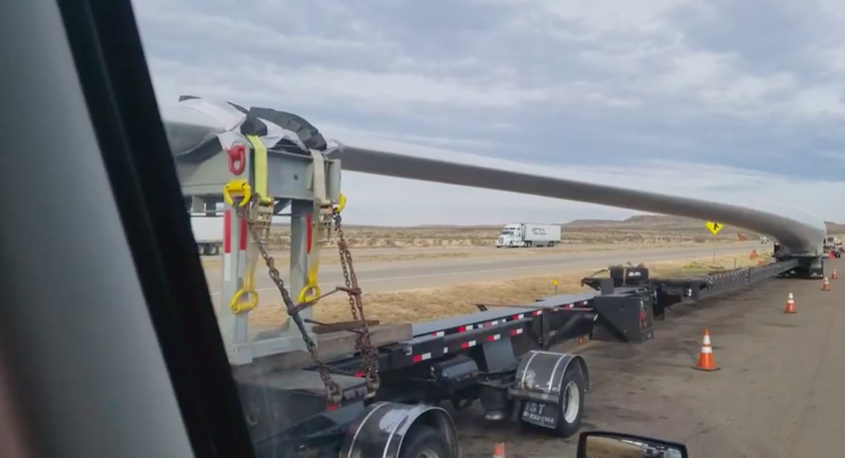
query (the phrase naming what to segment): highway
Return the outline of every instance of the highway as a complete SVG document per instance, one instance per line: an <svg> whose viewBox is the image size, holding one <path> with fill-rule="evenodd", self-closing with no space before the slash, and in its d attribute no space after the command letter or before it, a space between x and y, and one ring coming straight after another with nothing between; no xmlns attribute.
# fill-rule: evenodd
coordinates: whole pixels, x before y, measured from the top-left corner
<svg viewBox="0 0 845 458"><path fill-rule="evenodd" d="M633 263L705 257L713 254L713 246L698 248L658 248L612 251L575 252L529 255L521 254L493 256L489 257L428 259L420 261L376 262L355 264L360 285L370 292L383 292L407 289L450 286L483 281L491 281L522 277L549 275L566 270L597 270L612 264L629 262ZM339 265L328 265L321 268L320 287L325 291L343 283L343 277ZM716 247L716 254L740 254L762 247L757 240ZM206 274L212 298L219 297L222 273L218 267L206 268ZM266 272L266 268L261 267L256 279L258 292L275 290ZM285 268L282 277L288 282Z"/></svg>
<svg viewBox="0 0 845 458"><path fill-rule="evenodd" d="M836 457L845 449L845 322L845 279L831 280L832 292L821 292L821 281L793 280L771 280L753 289L719 300L704 301L696 306L672 309L664 322L656 322L655 339L639 345L590 342L574 349L588 360L594 391L588 395L583 430L598 429L639 434L687 443L692 458L728 457L773 458ZM460 429L465 458L489 458L494 442L505 441L507 457L575 457L577 438L563 440L524 432L513 422L478 425L478 411L454 414ZM692 369L701 346L702 329L710 328L718 372L700 372ZM782 313L788 293L795 293L797 315ZM845 260L834 260L827 264L828 275L834 267L845 273Z"/></svg>

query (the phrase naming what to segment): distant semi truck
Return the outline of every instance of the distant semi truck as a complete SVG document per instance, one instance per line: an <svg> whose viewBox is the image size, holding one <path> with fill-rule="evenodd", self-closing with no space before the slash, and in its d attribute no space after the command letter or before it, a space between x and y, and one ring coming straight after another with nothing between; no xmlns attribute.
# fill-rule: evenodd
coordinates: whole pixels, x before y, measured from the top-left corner
<svg viewBox="0 0 845 458"><path fill-rule="evenodd" d="M843 246L843 241L837 237L827 236L824 242L824 252L827 254L833 253L836 258L840 258L845 252L845 246Z"/></svg>
<svg viewBox="0 0 845 458"><path fill-rule="evenodd" d="M217 256L222 250L223 244L224 224L224 220L222 216L207 216L191 215L191 224L194 237L197 244L198 251L200 256Z"/></svg>
<svg viewBox="0 0 845 458"><path fill-rule="evenodd" d="M561 239L561 230L559 225L528 223L508 223L502 230L497 239L496 244L496 248L529 247L553 247L560 243Z"/></svg>

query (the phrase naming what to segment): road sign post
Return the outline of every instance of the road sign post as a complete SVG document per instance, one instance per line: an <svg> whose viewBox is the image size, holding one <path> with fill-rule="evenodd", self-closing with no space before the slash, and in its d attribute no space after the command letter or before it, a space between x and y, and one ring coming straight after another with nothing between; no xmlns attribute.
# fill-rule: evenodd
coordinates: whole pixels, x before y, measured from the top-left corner
<svg viewBox="0 0 845 458"><path fill-rule="evenodd" d="M724 226L722 223L713 222L708 220L705 225L710 232L711 232L713 236L717 236L717 234L721 231ZM715 264L716 258L716 247L714 244L713 255L713 261Z"/></svg>

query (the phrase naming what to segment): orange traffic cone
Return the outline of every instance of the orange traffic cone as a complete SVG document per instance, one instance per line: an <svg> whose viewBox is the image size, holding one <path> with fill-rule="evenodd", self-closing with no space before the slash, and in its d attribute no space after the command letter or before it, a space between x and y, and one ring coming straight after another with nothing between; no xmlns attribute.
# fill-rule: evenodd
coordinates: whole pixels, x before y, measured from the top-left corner
<svg viewBox="0 0 845 458"><path fill-rule="evenodd" d="M497 443L494 445L493 458L505 458L505 444L503 443Z"/></svg>
<svg viewBox="0 0 845 458"><path fill-rule="evenodd" d="M710 340L709 330L705 328L703 336L702 347L699 355L698 362L694 369L704 371L715 371L719 370L715 363Z"/></svg>
<svg viewBox="0 0 845 458"><path fill-rule="evenodd" d="M788 314L792 314L797 313L793 294L791 291L788 296L788 300L787 300L785 308L784 313Z"/></svg>
<svg viewBox="0 0 845 458"><path fill-rule="evenodd" d="M831 275L830 279L832 280L836 280L838 277L836 269L834 268Z"/></svg>
<svg viewBox="0 0 845 458"><path fill-rule="evenodd" d="M826 275L823 280L822 291L829 291L831 290L828 278Z"/></svg>

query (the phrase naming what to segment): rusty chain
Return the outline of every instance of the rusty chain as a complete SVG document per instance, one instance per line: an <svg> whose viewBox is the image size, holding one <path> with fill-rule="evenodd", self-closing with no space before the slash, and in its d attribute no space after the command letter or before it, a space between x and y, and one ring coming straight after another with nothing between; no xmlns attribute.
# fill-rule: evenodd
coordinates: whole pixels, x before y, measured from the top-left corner
<svg viewBox="0 0 845 458"><path fill-rule="evenodd" d="M368 324L364 312L361 291L354 268L352 256L345 238L342 225L342 218L338 208L333 208L332 215L335 225L335 230L338 236L337 245L350 308L353 320L361 323L361 332L356 333L355 347L362 355L364 359L365 379L367 387L367 397L374 396L380 385L378 370L378 356L377 351L371 342Z"/></svg>
<svg viewBox="0 0 845 458"><path fill-rule="evenodd" d="M247 226L269 271L269 276L279 291L281 295L288 314L301 334L307 350L312 360L317 367L318 373L326 389L326 396L328 401L333 404L339 404L342 400L342 393L336 382L332 379L328 368L319 360L316 343L311 338L306 329L303 321L299 314L299 309L295 304L288 291L279 271L275 266L275 260L269 253L266 247L265 237L268 235L270 226L269 222L262 227L257 224L255 214L260 201L260 196L256 193L251 195L249 203L237 209L238 216L247 222Z"/></svg>
<svg viewBox="0 0 845 458"><path fill-rule="evenodd" d="M281 294L286 309L301 335L311 358L326 389L327 400L332 404L340 404L342 400L342 393L337 383L332 379L328 367L319 359L317 346L306 330L304 321L298 314L306 306L312 306L316 300L306 304L295 304L275 264L275 260L269 253L266 246L266 238L269 232L272 213L265 225L258 225L257 211L262 197L256 193L250 196L248 204L237 208L237 215L247 222L248 229L269 271L269 276ZM360 289L352 262L352 256L344 237L340 214L337 208L333 208L332 215L338 237L338 250L346 286L353 321L361 323L361 329L356 332L355 349L361 353L364 359L365 381L367 388L367 397L373 397L379 388L378 361L377 351L371 342L368 325L364 315Z"/></svg>

